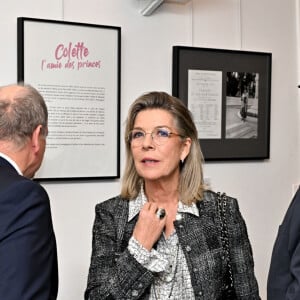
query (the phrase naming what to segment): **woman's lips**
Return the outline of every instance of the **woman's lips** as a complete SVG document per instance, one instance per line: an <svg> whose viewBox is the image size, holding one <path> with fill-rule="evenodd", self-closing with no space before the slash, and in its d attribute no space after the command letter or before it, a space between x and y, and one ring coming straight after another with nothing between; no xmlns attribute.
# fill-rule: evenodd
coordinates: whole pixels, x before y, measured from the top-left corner
<svg viewBox="0 0 300 300"><path fill-rule="evenodd" d="M156 163L160 161L152 158L144 158L144 160L143 158L141 162L146 164L149 163Z"/></svg>

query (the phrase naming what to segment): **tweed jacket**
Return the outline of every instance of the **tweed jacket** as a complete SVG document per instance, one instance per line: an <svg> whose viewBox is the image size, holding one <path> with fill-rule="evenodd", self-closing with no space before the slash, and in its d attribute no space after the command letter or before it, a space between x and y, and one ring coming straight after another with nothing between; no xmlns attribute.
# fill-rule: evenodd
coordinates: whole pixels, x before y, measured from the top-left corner
<svg viewBox="0 0 300 300"><path fill-rule="evenodd" d="M118 196L96 205L96 215L93 230L92 254L85 299L93 300L112 299L148 299L151 285L154 279L154 274L139 264L129 252L127 246L137 220L137 216L128 222L128 201ZM189 214L183 214L182 220L175 220L174 224L180 244L183 250L191 276L191 280L196 300L212 300L221 299L222 284L225 267L224 253L221 242L220 231L221 225L217 202L217 193L206 191L202 200L196 203L199 210L199 217ZM237 299L246 300L259 300L258 287L254 272L254 265L251 247L248 237L246 226L239 210L237 199L227 197L227 203L225 212L227 223L232 270Z"/></svg>

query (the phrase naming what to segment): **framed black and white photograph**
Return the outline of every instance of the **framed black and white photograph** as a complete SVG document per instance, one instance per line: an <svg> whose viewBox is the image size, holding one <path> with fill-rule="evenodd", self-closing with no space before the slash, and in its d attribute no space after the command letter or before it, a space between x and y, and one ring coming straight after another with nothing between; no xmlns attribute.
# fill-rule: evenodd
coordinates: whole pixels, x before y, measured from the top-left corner
<svg viewBox="0 0 300 300"><path fill-rule="evenodd" d="M104 179L120 178L120 81L121 27L111 26L19 17L17 21L18 27L18 81L34 86L43 96L47 104L49 117L48 124L49 133L47 139L47 144L43 163L36 175L36 180Z"/></svg>
<svg viewBox="0 0 300 300"><path fill-rule="evenodd" d="M172 94L182 100L192 113L198 132L198 136L205 160L260 160L269 158L271 77L271 63L272 57L271 53L261 52L215 49L180 46L173 46L173 65Z"/></svg>

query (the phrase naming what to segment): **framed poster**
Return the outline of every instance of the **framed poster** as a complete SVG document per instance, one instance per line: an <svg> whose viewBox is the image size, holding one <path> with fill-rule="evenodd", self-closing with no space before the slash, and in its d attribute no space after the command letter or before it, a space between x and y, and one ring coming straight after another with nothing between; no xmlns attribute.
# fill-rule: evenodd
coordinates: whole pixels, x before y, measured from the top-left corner
<svg viewBox="0 0 300 300"><path fill-rule="evenodd" d="M119 138L120 134L120 61L121 46L120 42L121 28L110 26L28 18L19 17L17 21L18 29L18 81L34 86L43 96L47 104L49 117L48 123L49 131L44 160L40 169L35 176L37 180L103 179L120 178L120 168L119 164L120 150Z"/></svg>
<svg viewBox="0 0 300 300"><path fill-rule="evenodd" d="M187 105L193 116L198 131L198 135L205 160L257 160L269 158L270 123L271 66L272 53L215 49L179 46L173 46L173 71L172 94L180 99Z"/></svg>

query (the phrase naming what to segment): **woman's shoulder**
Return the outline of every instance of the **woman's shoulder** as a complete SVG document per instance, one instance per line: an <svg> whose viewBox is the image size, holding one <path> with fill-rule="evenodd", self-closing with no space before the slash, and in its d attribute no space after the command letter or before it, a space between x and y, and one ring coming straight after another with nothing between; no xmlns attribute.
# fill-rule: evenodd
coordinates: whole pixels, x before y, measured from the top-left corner
<svg viewBox="0 0 300 300"><path fill-rule="evenodd" d="M213 205L218 204L218 203L224 201L227 206L232 207L236 207L238 206L237 199L228 195L225 193L220 192L216 192L212 190L205 190L203 194L203 198L201 199L200 203L202 202L209 205Z"/></svg>
<svg viewBox="0 0 300 300"><path fill-rule="evenodd" d="M128 206L128 199L125 199L123 198L119 195L118 195L104 201L97 204L96 205L95 209L97 210L95 211L102 210L107 210L112 211L117 209L118 208L124 208Z"/></svg>

